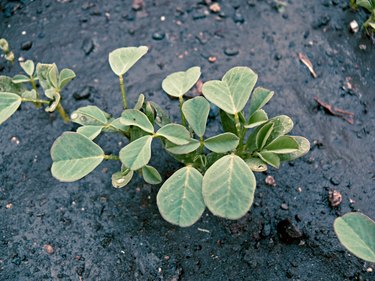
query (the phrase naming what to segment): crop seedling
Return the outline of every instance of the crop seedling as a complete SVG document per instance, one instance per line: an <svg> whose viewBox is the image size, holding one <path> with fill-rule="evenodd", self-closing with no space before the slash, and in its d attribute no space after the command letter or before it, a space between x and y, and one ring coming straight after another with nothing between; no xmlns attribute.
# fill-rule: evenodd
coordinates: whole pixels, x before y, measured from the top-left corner
<svg viewBox="0 0 375 281"><path fill-rule="evenodd" d="M48 112L58 111L65 122L69 122L69 117L66 113L61 103L61 91L76 75L71 69L64 69L60 72L55 64L43 64L39 63L35 66L34 61L29 60L20 63L21 68L24 70L25 74L20 74L16 75L12 78L7 76L0 76L0 125L18 110L22 102L33 102L37 108L42 105L46 106L45 110ZM38 81L43 90L47 99L40 99L36 83ZM28 83L31 87L30 89L26 88Z"/></svg>
<svg viewBox="0 0 375 281"><path fill-rule="evenodd" d="M348 213L343 216L336 219L334 223L334 229L342 245L353 254L358 257L368 262L375 263L375 222L365 215L360 213Z"/></svg>
<svg viewBox="0 0 375 281"><path fill-rule="evenodd" d="M152 143L158 139L169 154L184 165L163 183L157 195L157 204L163 218L169 222L184 227L192 225L200 218L206 207L215 215L230 219L238 219L248 212L253 202L256 183L253 171L260 172L267 170L267 165L278 168L281 162L295 159L307 153L310 147L309 141L303 137L286 135L293 129L293 121L285 115L269 118L263 107L273 96L273 91L258 87L253 91L258 76L249 67L234 67L227 72L221 80L208 81L202 86L203 95L188 100L184 98L201 76L200 67L193 67L188 70L174 73L166 77L162 83L163 90L169 95L179 100L181 117L181 124L173 123L163 109L153 101L146 101L145 96L140 94L134 108L129 108L126 96L124 76L137 61L147 53L147 47L142 46L117 49L109 54L109 64L119 79L124 109L120 117L114 117L95 106L87 106L79 108L71 114L71 120L80 125L76 132L65 132L56 140L51 149L53 164L51 169L53 177L64 182L70 182L78 180L89 174L104 160L120 160L121 168L111 176L113 187L120 188L126 186L137 172L148 184L158 184L162 182L162 178L156 168L149 165L152 153ZM108 132L117 133L127 138L128 144L120 150L118 155L108 155L94 141L99 134ZM210 102L219 107L223 133L207 138L205 134L210 107ZM252 97L246 117L244 109L252 93Z"/></svg>
<svg viewBox="0 0 375 281"><path fill-rule="evenodd" d="M4 57L5 59L13 64L14 62L14 54L10 49L9 44L7 40L3 38L0 38L0 48L3 52L4 53Z"/></svg>
<svg viewBox="0 0 375 281"><path fill-rule="evenodd" d="M367 33L370 34L370 29L373 33L375 30L375 0L350 0L350 6L354 9L358 9L356 8L361 7L368 11L370 14L369 18L367 20L363 25L363 26L366 30Z"/></svg>

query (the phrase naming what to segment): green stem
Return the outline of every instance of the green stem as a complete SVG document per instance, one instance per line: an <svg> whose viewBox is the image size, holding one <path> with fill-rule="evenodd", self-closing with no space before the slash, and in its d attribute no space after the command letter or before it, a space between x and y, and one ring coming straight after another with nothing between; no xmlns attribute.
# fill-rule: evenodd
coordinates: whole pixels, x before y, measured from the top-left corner
<svg viewBox="0 0 375 281"><path fill-rule="evenodd" d="M235 124L236 128L238 137L240 138L239 147L239 152L241 152L243 147L243 136L241 128L241 126L239 118L238 113L236 113L234 114Z"/></svg>
<svg viewBox="0 0 375 281"><path fill-rule="evenodd" d="M113 155L104 155L104 159L107 160L118 160L116 161L120 160L119 156Z"/></svg>
<svg viewBox="0 0 375 281"><path fill-rule="evenodd" d="M69 116L68 116L60 102L57 106L56 108L62 118L65 123L66 123L70 122L70 120Z"/></svg>
<svg viewBox="0 0 375 281"><path fill-rule="evenodd" d="M39 99L39 93L38 93L34 78L32 77L34 76L30 76L30 82L32 86L33 90L35 90L37 99ZM35 105L38 109L39 108L41 107L41 103L35 103Z"/></svg>
<svg viewBox="0 0 375 281"><path fill-rule="evenodd" d="M182 125L186 127L186 120L182 110L182 108L184 101L182 96L180 96L179 99L180 109L181 117Z"/></svg>
<svg viewBox="0 0 375 281"><path fill-rule="evenodd" d="M125 86L124 85L124 80L122 75L119 75L120 87L123 100L124 109L127 109L128 108L126 96Z"/></svg>
<svg viewBox="0 0 375 281"><path fill-rule="evenodd" d="M202 154L204 153L204 142L203 137L200 137L200 142L199 153Z"/></svg>
<svg viewBox="0 0 375 281"><path fill-rule="evenodd" d="M44 104L50 104L50 101L39 99L23 98L22 97L22 102L30 102Z"/></svg>

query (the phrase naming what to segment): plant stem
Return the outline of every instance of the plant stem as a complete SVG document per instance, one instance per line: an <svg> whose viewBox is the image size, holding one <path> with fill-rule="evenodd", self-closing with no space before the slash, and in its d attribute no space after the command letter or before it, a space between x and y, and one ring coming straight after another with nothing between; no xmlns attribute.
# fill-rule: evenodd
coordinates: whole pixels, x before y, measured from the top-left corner
<svg viewBox="0 0 375 281"><path fill-rule="evenodd" d="M243 151L242 150L243 144L243 138L242 134L241 125L239 119L238 113L236 113L234 114L235 124L236 128L238 137L240 138L239 147L239 152Z"/></svg>
<svg viewBox="0 0 375 281"><path fill-rule="evenodd" d="M34 78L31 75L30 78L30 82L32 86L33 90L35 90L37 99L39 99L39 93L38 93ZM39 108L41 107L41 103L35 103L35 105L38 109Z"/></svg>
<svg viewBox="0 0 375 281"><path fill-rule="evenodd" d="M50 102L50 101L38 99L24 98L22 98L22 102L30 102L44 104L49 104Z"/></svg>
<svg viewBox="0 0 375 281"><path fill-rule="evenodd" d="M70 122L70 120L69 116L68 116L60 102L57 106L56 108L62 118L65 123L66 123Z"/></svg>
<svg viewBox="0 0 375 281"><path fill-rule="evenodd" d="M182 125L186 127L186 120L182 110L182 108L184 101L182 96L180 96L179 99L180 109L181 117Z"/></svg>
<svg viewBox="0 0 375 281"><path fill-rule="evenodd" d="M200 137L200 142L199 153L202 154L204 153L204 142L203 137Z"/></svg>
<svg viewBox="0 0 375 281"><path fill-rule="evenodd" d="M123 100L124 109L127 109L128 107L127 103L126 94L124 83L124 80L122 75L119 76L120 86L121 92Z"/></svg>
<svg viewBox="0 0 375 281"><path fill-rule="evenodd" d="M120 160L119 156L113 155L104 155L104 159L107 160Z"/></svg>

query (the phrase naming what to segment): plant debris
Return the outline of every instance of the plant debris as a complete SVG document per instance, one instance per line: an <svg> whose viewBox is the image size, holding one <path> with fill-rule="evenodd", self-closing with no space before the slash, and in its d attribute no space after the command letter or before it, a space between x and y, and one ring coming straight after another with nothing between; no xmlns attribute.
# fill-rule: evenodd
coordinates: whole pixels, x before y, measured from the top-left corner
<svg viewBox="0 0 375 281"><path fill-rule="evenodd" d="M331 207L337 207L341 204L342 200L342 196L340 192L336 190L330 190L329 193L329 200Z"/></svg>
<svg viewBox="0 0 375 281"><path fill-rule="evenodd" d="M339 108L337 108L329 104L322 101L317 97L315 95L314 100L319 104L317 105L321 106L327 111L331 114L335 116L339 117L343 119L349 123L352 124L354 123L354 113L352 112L346 111Z"/></svg>
<svg viewBox="0 0 375 281"><path fill-rule="evenodd" d="M302 53L298 53L298 56L300 60L309 70L311 74L314 78L317 78L317 75L313 67L312 63L308 57L306 55Z"/></svg>

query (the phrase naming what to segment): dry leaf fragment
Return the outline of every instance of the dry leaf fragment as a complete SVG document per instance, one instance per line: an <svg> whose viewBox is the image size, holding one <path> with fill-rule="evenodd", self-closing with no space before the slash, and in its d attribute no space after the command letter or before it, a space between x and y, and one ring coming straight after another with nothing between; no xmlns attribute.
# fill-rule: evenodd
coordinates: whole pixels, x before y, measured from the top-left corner
<svg viewBox="0 0 375 281"><path fill-rule="evenodd" d="M339 108L336 108L329 104L322 101L317 97L314 97L314 100L321 106L331 114L335 116L339 117L343 119L349 123L352 124L354 123L354 113L343 110Z"/></svg>
<svg viewBox="0 0 375 281"><path fill-rule="evenodd" d="M299 58L302 63L308 68L311 74L314 78L317 78L317 75L313 68L312 64L310 60L306 55L302 53L298 53Z"/></svg>

